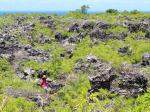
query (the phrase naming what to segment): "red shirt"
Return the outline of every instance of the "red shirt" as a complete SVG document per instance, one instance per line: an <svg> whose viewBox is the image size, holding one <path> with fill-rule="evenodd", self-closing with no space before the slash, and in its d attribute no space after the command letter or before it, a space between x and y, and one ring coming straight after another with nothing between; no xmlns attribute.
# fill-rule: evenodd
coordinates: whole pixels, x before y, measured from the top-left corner
<svg viewBox="0 0 150 112"><path fill-rule="evenodd" d="M42 88L48 87L48 85L46 79L47 78L42 78L40 82L41 82L40 85Z"/></svg>

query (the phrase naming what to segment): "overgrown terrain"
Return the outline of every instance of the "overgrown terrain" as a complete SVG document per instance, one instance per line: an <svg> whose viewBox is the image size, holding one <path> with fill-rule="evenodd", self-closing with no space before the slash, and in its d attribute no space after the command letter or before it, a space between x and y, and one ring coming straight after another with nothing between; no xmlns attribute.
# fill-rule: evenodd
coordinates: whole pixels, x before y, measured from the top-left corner
<svg viewBox="0 0 150 112"><path fill-rule="evenodd" d="M127 12L121 13L110 13L88 14L84 14L71 12L64 16L40 14L9 14L0 16L0 112L78 112L150 112L150 90L149 86L150 64L150 13L131 13ZM50 79L53 86L51 86L48 98L45 98L45 91L35 83L37 78L39 69L40 70L46 71L46 75ZM34 99L38 93L41 95L42 99L47 104L39 105Z"/></svg>

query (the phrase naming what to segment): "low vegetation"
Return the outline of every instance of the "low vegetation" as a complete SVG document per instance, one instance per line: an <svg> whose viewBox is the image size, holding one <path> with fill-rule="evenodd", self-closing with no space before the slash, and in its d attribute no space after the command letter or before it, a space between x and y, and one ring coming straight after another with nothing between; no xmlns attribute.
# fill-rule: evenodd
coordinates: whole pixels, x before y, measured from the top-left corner
<svg viewBox="0 0 150 112"><path fill-rule="evenodd" d="M63 16L42 14L8 14L0 16L0 34L3 34L6 29L9 34L14 36L18 40L20 44L24 46L31 45L33 49L43 50L49 54L49 59L43 62L40 62L30 57L31 59L24 60L23 58L19 60L19 58L15 60L15 63L19 63L20 68L19 69L23 70L27 68L31 68L35 70L35 71L41 69L49 71L48 77L53 80L62 82L58 79L65 74L67 78L64 80L65 84L60 90L53 94L50 94L50 102L47 106L40 107L34 102L25 97L15 97L7 94L7 89L11 87L16 90L24 90L30 93L36 93L45 94L45 91L41 87L37 86L34 82L37 77L37 75L30 80L23 80L16 75L16 71L15 66L17 64L12 64L10 60L6 57L0 56L0 112L68 112L135 112L150 112L150 95L149 84L146 92L139 95L135 98L127 98L111 92L106 89L99 89L99 91L91 94L89 97L87 97L88 91L90 87L90 83L87 74L83 73L77 73L73 70L78 60L86 58L90 54L95 56L103 61L111 63L113 67L118 71L120 70L123 63L127 63L131 65L136 66L147 75L149 81L150 70L150 66L138 66L142 62L142 57L144 53L150 53L150 39L149 35L145 36L147 32L140 30L134 32L130 32L128 27L125 27L121 24L128 20L131 21L138 22L147 19L150 23L150 14L146 13L138 12L137 10L129 12L119 12L114 9L110 9L105 12L107 13L87 14L86 13L87 6L85 6L85 10L81 12L71 12ZM78 23L80 25L87 21L91 21L96 24L99 21L103 21L113 26L102 30L107 34L113 34L114 38L111 38L107 40L99 40L93 41L90 36L91 29L85 28L86 29L81 28L79 32L87 34L83 39L72 44L71 46L63 44L56 40L56 33L61 33L63 37L67 38L74 37L78 35L78 31L68 31L70 26L74 23ZM14 28L17 22L19 17L26 17L21 22L24 26L33 23L35 27L33 30L26 31L27 32L22 31L21 26ZM43 35L50 40L50 42L40 43L40 36ZM51 26L45 26L48 24L38 18L42 17L54 22L52 22ZM126 53L122 53L118 52L118 48L128 47L126 46L130 47ZM73 55L71 58L65 53L69 48L73 49ZM121 39L116 38L120 36L122 32L126 34L125 38ZM63 57L59 56L63 53L66 55ZM1 47L0 50L1 53Z"/></svg>

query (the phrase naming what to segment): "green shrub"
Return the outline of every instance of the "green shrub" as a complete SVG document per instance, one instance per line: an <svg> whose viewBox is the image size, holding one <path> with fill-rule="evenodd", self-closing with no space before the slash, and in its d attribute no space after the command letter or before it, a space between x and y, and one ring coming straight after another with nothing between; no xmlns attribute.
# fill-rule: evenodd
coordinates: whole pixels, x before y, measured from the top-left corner
<svg viewBox="0 0 150 112"><path fill-rule="evenodd" d="M119 11L116 9L108 9L107 8L106 13L110 13L117 14Z"/></svg>
<svg viewBox="0 0 150 112"><path fill-rule="evenodd" d="M26 99L22 98L18 98L16 99L9 97L6 103L4 109L3 107L3 112L22 112L20 111L25 112L39 112L35 109L37 108L35 104L32 102L26 101Z"/></svg>
<svg viewBox="0 0 150 112"><path fill-rule="evenodd" d="M134 10L129 12L132 14L139 14L141 12L137 10Z"/></svg>

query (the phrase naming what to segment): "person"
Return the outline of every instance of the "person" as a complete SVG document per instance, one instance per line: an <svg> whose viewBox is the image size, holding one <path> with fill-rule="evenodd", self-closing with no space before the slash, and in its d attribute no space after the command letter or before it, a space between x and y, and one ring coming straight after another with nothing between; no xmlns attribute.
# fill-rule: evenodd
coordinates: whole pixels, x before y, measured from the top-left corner
<svg viewBox="0 0 150 112"><path fill-rule="evenodd" d="M43 75L43 76L40 81L40 86L47 91L46 92L48 91L48 84L46 75Z"/></svg>

